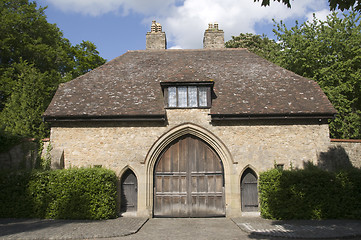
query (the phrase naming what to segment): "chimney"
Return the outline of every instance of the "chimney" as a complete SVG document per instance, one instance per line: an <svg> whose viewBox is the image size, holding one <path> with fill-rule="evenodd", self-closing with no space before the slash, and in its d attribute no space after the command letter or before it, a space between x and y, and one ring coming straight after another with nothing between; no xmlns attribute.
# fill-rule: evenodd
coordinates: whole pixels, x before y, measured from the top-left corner
<svg viewBox="0 0 361 240"><path fill-rule="evenodd" d="M162 26L154 20L153 22L152 20L151 31L152 32L147 32L146 37L146 48L147 50L158 49L167 49L166 36L164 32L162 32Z"/></svg>
<svg viewBox="0 0 361 240"><path fill-rule="evenodd" d="M223 30L219 30L218 27L218 23L213 23L215 24L210 23L209 25L208 23L208 29L205 31L203 41L203 48L206 49L216 49L225 48L224 41L224 34Z"/></svg>

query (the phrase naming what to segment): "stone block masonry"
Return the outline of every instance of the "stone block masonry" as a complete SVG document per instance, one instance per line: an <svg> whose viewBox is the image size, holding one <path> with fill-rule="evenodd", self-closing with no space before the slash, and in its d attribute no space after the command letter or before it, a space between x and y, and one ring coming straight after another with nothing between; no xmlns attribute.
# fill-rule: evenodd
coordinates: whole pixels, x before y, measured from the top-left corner
<svg viewBox="0 0 361 240"><path fill-rule="evenodd" d="M138 180L138 216L151 216L152 210L152 165L145 162L151 149L164 136L178 128L182 129L182 125L193 126L209 138L213 138L224 147L221 157L225 171L226 216L240 216L240 179L243 172L248 166L258 174L271 168L276 164L283 164L286 169L291 167L302 168L307 161L317 163L317 158L320 153L327 152L330 145L328 125L291 120L285 121L233 121L216 123L211 121L209 109L167 109L167 123L145 122L93 122L59 123L51 128L51 142L53 149L62 153L65 168L74 167L82 167L101 166L114 170L121 177L122 173L128 168L132 169ZM57 163L54 155L53 164Z"/></svg>
<svg viewBox="0 0 361 240"><path fill-rule="evenodd" d="M64 149L65 167L100 165L120 171L125 165L137 165L144 161L148 151L157 139L172 128L187 122L198 125L208 130L218 137L227 147L235 161L242 169L247 165L251 165L259 172L273 167L275 163L284 164L285 168L293 167L302 168L304 163L309 161L317 163L317 153L326 152L330 144L327 124L321 125L299 124L278 124L274 122L260 122L256 124L249 122L231 122L216 124L210 122L209 110L167 110L168 125L162 125L151 123L132 123L106 124L98 123L92 124L80 123L76 126L69 127L65 126L52 127L51 140L53 148Z"/></svg>
<svg viewBox="0 0 361 240"><path fill-rule="evenodd" d="M38 155L38 150L39 144L32 139L24 139L22 142L14 146L6 152L4 152L0 153L0 170L9 169L30 169L34 167L35 166L39 156Z"/></svg>
<svg viewBox="0 0 361 240"><path fill-rule="evenodd" d="M162 27L161 24L157 23L155 22L157 21L153 21L152 24L151 28L151 32L148 32L146 35L146 49L149 50L155 50L166 49L167 47L166 35L165 32L162 31Z"/></svg>
<svg viewBox="0 0 361 240"><path fill-rule="evenodd" d="M211 24L213 23L210 23L207 30L205 31L203 41L203 48L206 49L220 49L225 48L224 39L224 31L219 29L219 27L217 23Z"/></svg>
<svg viewBox="0 0 361 240"><path fill-rule="evenodd" d="M320 158L321 162L323 160L327 161L326 163L331 169L340 168L344 168L344 167L348 168L353 167L361 169L361 140L355 140L335 139L331 139L331 144L328 150L324 155L325 159Z"/></svg>

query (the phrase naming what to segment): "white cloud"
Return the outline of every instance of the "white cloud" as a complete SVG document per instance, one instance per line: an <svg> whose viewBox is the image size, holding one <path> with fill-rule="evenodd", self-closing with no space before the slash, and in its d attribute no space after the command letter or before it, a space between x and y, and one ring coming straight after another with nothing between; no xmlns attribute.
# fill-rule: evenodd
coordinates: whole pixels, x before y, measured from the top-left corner
<svg viewBox="0 0 361 240"><path fill-rule="evenodd" d="M168 49L182 49L182 47L180 46L173 46Z"/></svg>
<svg viewBox="0 0 361 240"><path fill-rule="evenodd" d="M255 33L255 29L256 23L271 22L273 18L278 21L290 18L298 18L306 16L309 13L321 9L325 7L324 1L314 2L314 0L293 1L291 10L281 3L271 2L271 7L261 7L259 2L253 2L253 0L185 0L184 5L173 9L172 14L161 16L159 20L163 25L169 39L175 44L184 48L202 48L203 33L210 22L218 22L220 27L225 33L225 39L229 40L231 36L249 32Z"/></svg>
<svg viewBox="0 0 361 240"><path fill-rule="evenodd" d="M201 48L204 31L210 22L218 22L220 27L225 33L225 39L229 40L231 36L249 32L255 33L256 24L263 23L269 23L274 19L277 21L281 20L294 19L294 20L311 16L314 11L318 14L316 16L321 18L329 13L328 9L327 1L301 0L293 1L291 10L281 3L271 1L271 7L261 7L261 3L250 0L155 0L151 1L147 0L47 0L51 3L64 11L69 11L96 16L112 12L116 12L126 14L130 12L135 12L144 16L144 23L151 25L151 20L155 19L163 25L163 30L166 32L168 41L170 47L179 48Z"/></svg>
<svg viewBox="0 0 361 240"><path fill-rule="evenodd" d="M319 20L323 21L327 20L327 16L331 13L328 9L322 9L324 10L313 12L315 13L310 12L312 13L307 14L307 21L308 21L312 22L313 20L313 15L315 15L315 17Z"/></svg>

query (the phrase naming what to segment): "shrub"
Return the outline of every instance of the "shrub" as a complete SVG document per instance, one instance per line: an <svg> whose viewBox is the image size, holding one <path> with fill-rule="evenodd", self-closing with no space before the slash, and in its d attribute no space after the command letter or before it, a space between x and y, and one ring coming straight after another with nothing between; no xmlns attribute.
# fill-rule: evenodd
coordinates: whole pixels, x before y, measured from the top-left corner
<svg viewBox="0 0 361 240"><path fill-rule="evenodd" d="M28 191L27 186L31 176L30 172L21 171L8 173L2 171L0 174L0 203L0 217L15 218L26 217L24 218L32 217L33 203Z"/></svg>
<svg viewBox="0 0 361 240"><path fill-rule="evenodd" d="M4 203L0 207L0 217L30 217L60 219L107 219L116 217L116 177L114 172L101 168L83 168L77 169L46 171L19 172L7 174L4 173L0 174L0 187L7 189L0 194L1 203Z"/></svg>
<svg viewBox="0 0 361 240"><path fill-rule="evenodd" d="M277 169L273 169L263 173L260 175L259 184L261 211L261 215L266 218L277 219L325 219L346 218L357 219L361 218L361 171L356 169L347 171L333 172L327 172L315 167L310 167L303 170L295 170L285 171Z"/></svg>

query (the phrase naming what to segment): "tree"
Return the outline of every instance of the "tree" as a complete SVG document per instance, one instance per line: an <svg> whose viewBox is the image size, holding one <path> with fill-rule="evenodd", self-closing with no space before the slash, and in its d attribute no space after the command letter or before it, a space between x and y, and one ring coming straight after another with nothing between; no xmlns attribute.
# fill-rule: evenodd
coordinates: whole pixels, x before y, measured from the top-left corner
<svg viewBox="0 0 361 240"><path fill-rule="evenodd" d="M282 49L278 62L281 66L303 76L316 80L328 97L338 112L336 119L330 124L331 137L338 138L361 138L361 45L361 30L360 21L361 17L354 10L348 14L344 14L339 18L337 13L333 13L328 16L326 21L317 20L314 15L313 21L304 23L300 25L296 22L295 26L289 29L285 25L282 21L276 25L277 29L274 30Z"/></svg>
<svg viewBox="0 0 361 240"><path fill-rule="evenodd" d="M47 73L42 73L32 64L22 61L19 63L14 63L12 68L9 68L6 74L10 77L17 79L12 89L13 91L7 102L3 111L1 112L0 119L5 128L5 132L11 132L13 135L25 137L35 137L42 138L47 135L47 130L40 116L42 115L49 101L51 91L48 91L53 87L48 85L52 77L55 77Z"/></svg>
<svg viewBox="0 0 361 240"><path fill-rule="evenodd" d="M68 53L70 52L71 46L68 40L63 37L61 31L53 24L49 24L44 13L45 8L38 8L35 2L28 3L28 0L0 0L0 77L13 63L19 63L21 59L32 64L42 72L51 71L56 71L63 75L71 70L69 63L72 60ZM2 81L0 87L0 91L2 94L4 103L11 94L13 85L17 79L8 79L6 82ZM59 79L54 79L54 87L57 86Z"/></svg>
<svg viewBox="0 0 361 240"><path fill-rule="evenodd" d="M297 21L295 26L288 29L283 22L275 23L276 29L273 30L278 39L277 43L262 36L249 34L241 34L226 43L226 47L246 47L251 51L287 69L305 77L315 79L326 94L338 112L337 116L330 124L330 134L332 138L342 138L346 139L355 138L361 139L361 36L361 16L353 10L339 18L337 13L333 13L328 16L326 21L317 20L314 15L313 21L300 24Z"/></svg>
<svg viewBox="0 0 361 240"><path fill-rule="evenodd" d="M38 7L36 3L28 0L0 0L0 124L0 130L8 136L17 135L31 137L43 137L47 134L48 130L42 121L41 116L50 102L59 84L68 81L105 63L105 59L101 58L93 43L86 41L72 47L68 39L64 38L62 33L56 25L48 23L44 12L46 8Z"/></svg>
<svg viewBox="0 0 361 240"><path fill-rule="evenodd" d="M225 44L226 48L246 48L250 51L268 60L273 62L277 62L278 56L280 52L280 47L275 41L270 39L264 35L257 35L249 33L243 34L245 33L242 33L238 36L232 36L232 39L226 42Z"/></svg>
<svg viewBox="0 0 361 240"><path fill-rule="evenodd" d="M338 9L342 11L352 9L350 8L355 7L355 10L361 12L361 1L359 0L328 0L331 12L332 11ZM285 5L290 8L291 8L290 0L272 0L275 1L281 2ZM269 6L270 4L270 0L262 0L261 6ZM261 0L254 0L254 2L258 2Z"/></svg>
<svg viewBox="0 0 361 240"><path fill-rule="evenodd" d="M105 61L101 56L100 58L99 53L96 49L96 47L92 42L88 41L82 41L82 43L76 45L72 49L72 53L71 51L74 61L73 70L71 71L72 75L72 78L82 75L101 65L105 63Z"/></svg>

